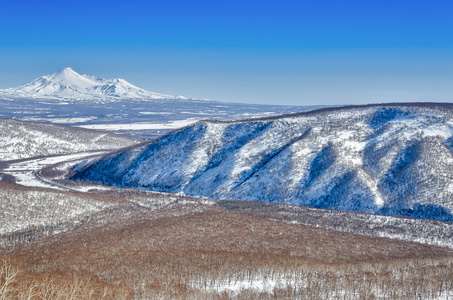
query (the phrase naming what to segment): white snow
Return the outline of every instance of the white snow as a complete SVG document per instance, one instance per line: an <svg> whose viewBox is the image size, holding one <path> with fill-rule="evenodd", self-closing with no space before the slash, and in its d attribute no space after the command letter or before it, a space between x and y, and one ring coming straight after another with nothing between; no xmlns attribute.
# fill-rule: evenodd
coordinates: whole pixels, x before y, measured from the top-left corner
<svg viewBox="0 0 453 300"><path fill-rule="evenodd" d="M207 290L216 292L220 294L227 291L230 295L234 296L238 295L241 291L252 290L257 293L264 293L271 294L276 288L285 288L289 286L295 287L299 284L303 284L303 280L300 278L291 277L283 275L275 275L273 279L268 275L263 276L262 274L247 278L245 275L244 278L224 279L216 280L214 284L206 288ZM205 285L201 282L194 282L191 287L198 289L203 290Z"/></svg>
<svg viewBox="0 0 453 300"><path fill-rule="evenodd" d="M65 124L69 124L86 122L91 121L97 119L97 117L93 116L92 117L88 117L72 118L48 118L37 120L38 121L49 121L52 123Z"/></svg>
<svg viewBox="0 0 453 300"><path fill-rule="evenodd" d="M107 152L103 151L97 152L88 152L57 156L25 160L20 162L10 163L8 167L1 172L11 175L16 178L16 183L23 186L40 187L59 189L65 189L60 187L59 187L54 184L44 181L35 175L37 171L49 166L62 162L76 160L95 155L100 155Z"/></svg>
<svg viewBox="0 0 453 300"><path fill-rule="evenodd" d="M139 123L117 124L97 124L85 125L77 126L83 128L101 130L113 131L130 130L136 130L159 129L176 129L190 125L195 124L198 120L190 118L190 119L172 121L164 123Z"/></svg>
<svg viewBox="0 0 453 300"><path fill-rule="evenodd" d="M160 112L156 111L156 112L147 111L143 111L138 113L141 115L171 115L176 113L173 112ZM185 112L180 112L183 113Z"/></svg>

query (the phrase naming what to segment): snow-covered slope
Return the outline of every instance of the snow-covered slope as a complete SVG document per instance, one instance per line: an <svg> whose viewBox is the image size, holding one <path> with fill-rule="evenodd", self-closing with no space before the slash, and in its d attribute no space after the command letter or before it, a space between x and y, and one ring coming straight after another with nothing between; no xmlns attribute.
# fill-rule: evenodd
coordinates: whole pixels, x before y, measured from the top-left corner
<svg viewBox="0 0 453 300"><path fill-rule="evenodd" d="M141 140L106 132L42 123L21 121L9 119L4 119L0 118L0 161L4 161L27 158L38 156L42 156L73 153L85 151L98 150L116 149L136 144Z"/></svg>
<svg viewBox="0 0 453 300"><path fill-rule="evenodd" d="M132 187L157 191L176 192L222 199L257 200L261 201L300 204L314 207L407 216L453 220L450 210L453 209L453 106L444 104L414 104L410 105L381 105L327 109L290 116L238 122L200 122L192 126L170 134L154 142L109 155L84 169L73 178L101 182L122 187Z"/></svg>
<svg viewBox="0 0 453 300"><path fill-rule="evenodd" d="M8 96L18 98L34 98L57 99L101 100L130 99L173 99L177 97L173 96L150 92L137 87L122 79L105 79L93 76L81 75L68 67L50 75L43 76L21 86L0 91L0 96Z"/></svg>

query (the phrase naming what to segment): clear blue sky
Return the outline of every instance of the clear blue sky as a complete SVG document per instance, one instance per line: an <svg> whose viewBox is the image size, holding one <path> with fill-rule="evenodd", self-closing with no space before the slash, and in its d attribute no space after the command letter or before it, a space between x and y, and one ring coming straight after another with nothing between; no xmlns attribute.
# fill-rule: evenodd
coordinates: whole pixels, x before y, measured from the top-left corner
<svg viewBox="0 0 453 300"><path fill-rule="evenodd" d="M453 1L338 0L320 1L248 1L244 0L178 1L170 0L130 1L40 1L4 0L0 3L0 89L16 86L42 75L49 74L69 65L78 73L110 78L121 77L140 87L157 92L235 102L305 105L322 104L348 104L399 101L453 101Z"/></svg>

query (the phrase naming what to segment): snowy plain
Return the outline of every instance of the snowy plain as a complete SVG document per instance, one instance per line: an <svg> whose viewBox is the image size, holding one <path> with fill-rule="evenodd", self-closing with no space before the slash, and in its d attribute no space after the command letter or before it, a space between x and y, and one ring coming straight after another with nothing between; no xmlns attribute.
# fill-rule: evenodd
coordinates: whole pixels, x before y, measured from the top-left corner
<svg viewBox="0 0 453 300"><path fill-rule="evenodd" d="M154 123L150 122L144 123L132 123L126 124L128 123L114 124L101 124L81 125L77 127L80 127L90 129L103 130L116 132L117 131L129 131L148 130L152 129L153 130L169 130L178 129L187 126L191 125L197 122L199 120L190 118L189 119L181 120L170 121L163 123Z"/></svg>

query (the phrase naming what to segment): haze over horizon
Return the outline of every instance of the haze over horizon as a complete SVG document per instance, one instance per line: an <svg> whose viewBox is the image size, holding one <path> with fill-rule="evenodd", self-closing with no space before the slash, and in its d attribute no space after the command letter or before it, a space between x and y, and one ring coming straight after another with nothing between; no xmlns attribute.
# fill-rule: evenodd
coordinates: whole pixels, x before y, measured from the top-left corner
<svg viewBox="0 0 453 300"><path fill-rule="evenodd" d="M449 1L319 1L315 2L295 1L230 1L221 3L209 1L102 1L92 2L83 0L78 2L34 1L9 1L0 5L4 13L0 19L0 89L19 86L40 76L53 73L65 67L71 67L79 73L108 78L122 78L139 87L153 92L197 98L233 102L296 105L364 104L368 103L418 101L453 102L453 3Z"/></svg>

